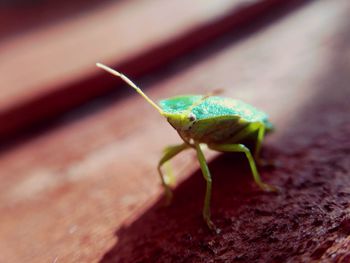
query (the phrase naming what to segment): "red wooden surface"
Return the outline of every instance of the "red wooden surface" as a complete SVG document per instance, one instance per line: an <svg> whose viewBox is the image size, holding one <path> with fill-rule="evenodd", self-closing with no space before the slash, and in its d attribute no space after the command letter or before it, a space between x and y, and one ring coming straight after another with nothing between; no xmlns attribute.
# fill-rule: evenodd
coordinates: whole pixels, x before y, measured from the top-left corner
<svg viewBox="0 0 350 263"><path fill-rule="evenodd" d="M294 0L287 4L281 0L250 1L248 5L245 1L217 1L199 5L193 4L197 8L187 8L185 2L170 3L162 1L148 1L107 3L98 9L74 19L67 19L60 23L44 27L34 32L5 40L0 46L0 73L2 77L2 91L0 95L0 140L5 141L34 124L49 120L93 98L115 89L111 77L105 77L95 69L94 62L101 61L112 64L132 76L144 74L165 65L180 55L193 51L224 33L239 34L241 29L264 18L269 14L291 4L303 2ZM172 17L172 14L179 14L173 19L166 19L163 23L164 17Z"/></svg>
<svg viewBox="0 0 350 263"><path fill-rule="evenodd" d="M225 88L224 95L244 100L268 112L277 129L267 140L264 146L264 158L274 160L276 166L261 168L263 179L282 188L281 194L264 194L257 189L252 180L244 159L239 156L222 156L209 163L214 177L213 220L222 230L219 236L209 232L201 219L204 185L193 154L189 151L175 160L176 171L180 181L175 190L174 204L167 208L161 208L161 192L156 166L162 147L180 141L174 130L147 104L137 95L106 103L87 113L83 110L68 117L53 129L48 130L0 154L0 252L0 262L157 262L174 261L211 262L215 260L249 262L301 262L320 261L347 262L349 255L349 148L349 61L349 3L344 1L315 1L289 13L282 19L272 24L265 24L248 37L239 39L227 37L216 43L209 45L194 56L185 57L167 70L137 81L154 100L182 93L204 93L217 88Z"/></svg>

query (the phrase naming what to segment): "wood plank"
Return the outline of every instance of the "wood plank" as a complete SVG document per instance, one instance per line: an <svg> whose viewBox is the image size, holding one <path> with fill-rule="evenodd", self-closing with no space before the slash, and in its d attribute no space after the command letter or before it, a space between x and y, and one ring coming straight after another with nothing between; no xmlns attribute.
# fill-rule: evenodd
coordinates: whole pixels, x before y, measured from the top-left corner
<svg viewBox="0 0 350 263"><path fill-rule="evenodd" d="M76 16L92 9L97 8L111 0L92 0L88 1L80 0L68 1L70 2L62 1L47 0L43 1L31 1L29 2L25 0L9 1L5 0L0 3L0 39L3 41L16 35L25 34L36 31L40 28L47 27L72 16Z"/></svg>
<svg viewBox="0 0 350 263"><path fill-rule="evenodd" d="M0 94L0 140L5 141L36 123L50 120L85 102L115 89L114 81L97 71L94 65L96 61L111 63L132 76L139 76L163 66L179 56L197 49L203 44L211 41L226 32L239 32L241 27L250 23L256 18L261 18L289 4L302 1L292 1L287 4L281 0L249 1L248 5L242 5L243 1L210 1L203 6L202 1L193 4L196 8L188 8L185 2L177 1L170 4L163 1L144 1L128 1L108 3L97 9L49 26L45 26L37 31L4 40L0 45L0 74L2 78L2 90ZM176 11L176 19L163 19L172 16Z"/></svg>
<svg viewBox="0 0 350 263"><path fill-rule="evenodd" d="M237 156L221 157L210 163L214 178L213 220L223 230L219 236L208 232L200 217L204 186L199 173L191 152L179 157L174 164L183 182L176 188L174 204L168 208L161 208L157 201L161 192L155 168L162 146L179 141L177 135L152 108L136 95L89 115L71 121L1 155L0 218L0 262L103 262L158 261L186 259L194 261L227 260L233 259L245 262L290 261L334 260L347 257L349 249L347 219L349 215L350 166L347 154L350 148L348 137L349 131L349 63L346 55L350 49L348 20L350 9L348 1L338 1L316 1L282 20L238 43L227 40L226 49L212 47L193 65L183 70L176 71L165 80L163 75L153 75L151 82L139 80L139 84L155 99L186 93L204 93L218 87L225 87L225 95L242 99L268 112L277 129L268 139L264 149L265 157L275 159L276 168L261 168L263 179L279 186L283 191L277 195L263 194L256 188L242 159Z"/></svg>

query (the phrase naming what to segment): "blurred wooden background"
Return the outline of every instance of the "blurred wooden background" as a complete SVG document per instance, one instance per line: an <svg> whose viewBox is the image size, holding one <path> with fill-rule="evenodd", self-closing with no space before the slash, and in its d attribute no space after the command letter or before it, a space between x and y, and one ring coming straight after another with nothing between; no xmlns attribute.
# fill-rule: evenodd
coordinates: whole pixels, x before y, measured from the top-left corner
<svg viewBox="0 0 350 263"><path fill-rule="evenodd" d="M75 1L70 4L51 1L36 1L12 4L1 2L0 19L0 74L1 78L0 107L0 262L159 262L172 261L207 262L218 260L249 262L321 261L349 262L349 206L350 184L349 141L350 125L349 120L350 38L349 23L350 5L346 0L332 1L273 0L235 1L164 1L134 0L130 1ZM212 160L214 183L213 218L223 232L219 236L207 231L200 217L203 193L200 175L193 153L189 152L175 159L176 174L179 180L174 203L170 208L160 208L161 191L156 170L156 165L163 147L179 141L176 132L140 97L120 82L95 67L97 61L111 65L130 76L155 100L183 93L204 93L222 87L225 95L244 100L269 113L277 131L268 138L264 148L264 157L275 159L276 168L262 169L263 178L285 190L279 195L262 195L255 187L242 159L237 156ZM256 235L253 247L237 224L251 230L251 237Z"/></svg>

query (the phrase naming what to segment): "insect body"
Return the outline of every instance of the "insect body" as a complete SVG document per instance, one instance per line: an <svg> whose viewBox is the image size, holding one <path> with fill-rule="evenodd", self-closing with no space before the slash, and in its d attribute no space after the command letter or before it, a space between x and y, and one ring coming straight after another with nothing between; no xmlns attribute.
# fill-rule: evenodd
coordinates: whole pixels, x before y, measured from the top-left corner
<svg viewBox="0 0 350 263"><path fill-rule="evenodd" d="M245 154L249 162L253 177L258 186L265 191L275 191L276 188L265 183L261 179L254 161L258 159L261 146L265 133L271 131L272 125L269 121L267 115L263 112L258 110L252 106L241 101L215 96L190 95L174 97L160 101L160 106L153 102L146 94L124 75L104 65L97 63L97 66L121 78L131 86L165 117L172 127L174 127L184 142L178 145L168 147L164 150L164 154L160 160L158 165L158 169L168 202L171 200L172 193L161 169L163 165L175 156L184 150L191 148L195 149L204 178L206 181L206 191L203 212L203 217L210 229L216 229L211 220L210 207L212 179L202 150L202 145L207 145L210 149L221 152L241 152ZM253 156L248 148L242 143L248 138L252 139L255 145Z"/></svg>

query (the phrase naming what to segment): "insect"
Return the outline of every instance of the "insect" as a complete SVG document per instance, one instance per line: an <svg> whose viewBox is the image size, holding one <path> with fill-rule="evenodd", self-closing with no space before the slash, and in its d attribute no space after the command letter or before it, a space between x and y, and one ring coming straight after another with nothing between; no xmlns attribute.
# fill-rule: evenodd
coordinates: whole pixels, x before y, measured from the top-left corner
<svg viewBox="0 0 350 263"><path fill-rule="evenodd" d="M164 153L158 164L158 170L167 200L169 203L172 197L172 193L168 184L162 171L162 166L179 153L187 149L191 148L196 151L198 160L206 183L206 190L202 214L205 221L210 229L217 229L211 220L210 204L211 198L212 178L202 149L204 145L213 150L221 152L239 152L244 153L248 160L254 180L259 187L265 191L277 191L275 187L267 184L262 181L258 172L255 162L259 157L262 142L266 133L272 130L273 126L269 121L267 114L257 109L250 105L238 100L210 95L186 95L173 97L166 99L160 101L159 105L152 101L140 88L124 75L98 62L97 66L120 78L133 88L166 119L177 132L183 141L181 144L165 148ZM250 150L243 142L248 138L252 139L255 145L253 155Z"/></svg>

